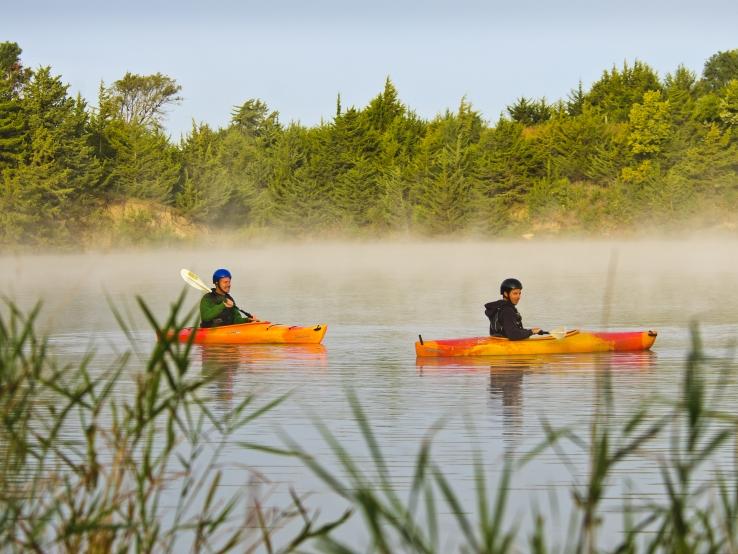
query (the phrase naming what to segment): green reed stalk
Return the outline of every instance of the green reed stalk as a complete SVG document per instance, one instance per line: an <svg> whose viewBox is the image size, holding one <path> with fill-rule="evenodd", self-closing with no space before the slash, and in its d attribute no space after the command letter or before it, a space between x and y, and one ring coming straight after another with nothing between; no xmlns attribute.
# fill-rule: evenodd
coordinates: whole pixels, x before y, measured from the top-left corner
<svg viewBox="0 0 738 554"><path fill-rule="evenodd" d="M216 418L209 410L201 392L217 375L194 375L190 368L191 344L181 344L172 338L193 316L182 312L182 295L161 324L143 302L139 302L153 332L159 337L142 371L131 371L127 352L108 368L95 367L94 354L86 355L77 366L57 366L46 341L34 332L39 306L25 316L11 303L6 303L7 316L0 312L0 523L0 550L12 552L178 552L185 548L193 552L274 550L274 539L280 528L297 517L309 519L307 511L295 496L295 507L264 514L259 509L259 499L241 489L224 498L221 483L220 455L236 433L278 405L285 397L263 402L251 393L223 416ZM296 536L283 539L289 551L333 528L310 520ZM176 506L173 511L164 506L165 493L178 489ZM257 534L249 523L257 515L262 519L263 532ZM133 338L131 331L116 312L124 333Z"/></svg>

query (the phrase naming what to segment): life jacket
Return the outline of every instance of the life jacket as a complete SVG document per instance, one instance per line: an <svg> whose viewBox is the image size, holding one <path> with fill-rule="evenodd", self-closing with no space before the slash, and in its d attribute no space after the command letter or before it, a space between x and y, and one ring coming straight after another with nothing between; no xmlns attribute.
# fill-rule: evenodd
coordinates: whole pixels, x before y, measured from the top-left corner
<svg viewBox="0 0 738 554"><path fill-rule="evenodd" d="M214 327L234 324L236 313L235 301L229 294L221 295L217 294L213 288L211 292L206 294L214 303L220 303L223 298L231 300L234 304L234 306L230 308L224 308L219 315L209 321L201 321L200 326L202 328Z"/></svg>

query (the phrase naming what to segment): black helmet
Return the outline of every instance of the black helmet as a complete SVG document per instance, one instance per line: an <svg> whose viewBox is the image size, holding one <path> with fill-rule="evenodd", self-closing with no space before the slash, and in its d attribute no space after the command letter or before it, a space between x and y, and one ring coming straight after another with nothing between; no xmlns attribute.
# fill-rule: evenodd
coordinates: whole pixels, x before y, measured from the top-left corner
<svg viewBox="0 0 738 554"><path fill-rule="evenodd" d="M500 294L508 293L514 289L522 289L523 287L522 283L518 279L512 278L507 278L501 283L500 288Z"/></svg>

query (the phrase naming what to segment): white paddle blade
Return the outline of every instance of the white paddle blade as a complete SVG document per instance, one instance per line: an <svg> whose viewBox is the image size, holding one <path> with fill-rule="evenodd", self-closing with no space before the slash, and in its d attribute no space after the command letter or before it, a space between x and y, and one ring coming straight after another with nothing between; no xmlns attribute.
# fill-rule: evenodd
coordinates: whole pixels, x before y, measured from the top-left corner
<svg viewBox="0 0 738 554"><path fill-rule="evenodd" d="M560 340L566 337L567 333L567 331L565 327L560 327L553 329L549 332L551 336L558 340Z"/></svg>
<svg viewBox="0 0 738 554"><path fill-rule="evenodd" d="M202 281L198 275L186 269L181 269L180 274L183 280L192 287L197 289L203 292L210 292L211 288Z"/></svg>

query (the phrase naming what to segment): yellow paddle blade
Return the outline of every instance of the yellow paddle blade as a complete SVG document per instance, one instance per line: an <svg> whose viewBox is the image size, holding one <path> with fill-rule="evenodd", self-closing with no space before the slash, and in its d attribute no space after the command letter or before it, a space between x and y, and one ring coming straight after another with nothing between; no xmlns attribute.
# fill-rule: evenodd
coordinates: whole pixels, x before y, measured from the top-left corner
<svg viewBox="0 0 738 554"><path fill-rule="evenodd" d="M181 269L180 274L183 280L192 287L197 289L203 292L210 292L211 288L201 280L199 276L193 272L186 269Z"/></svg>
<svg viewBox="0 0 738 554"><path fill-rule="evenodd" d="M559 327L551 330L549 333L551 336L558 340L560 340L566 337L567 333L567 331L565 327Z"/></svg>

